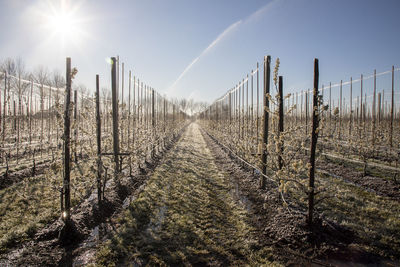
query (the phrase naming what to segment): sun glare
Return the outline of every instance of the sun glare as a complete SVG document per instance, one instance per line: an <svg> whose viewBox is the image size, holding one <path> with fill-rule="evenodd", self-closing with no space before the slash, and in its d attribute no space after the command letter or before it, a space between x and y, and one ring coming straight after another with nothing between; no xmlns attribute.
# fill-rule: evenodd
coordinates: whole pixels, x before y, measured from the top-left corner
<svg viewBox="0 0 400 267"><path fill-rule="evenodd" d="M69 35L74 32L73 31L74 26L72 22L72 17L67 14L54 14L48 18L48 26L54 30L56 32L65 35Z"/></svg>
<svg viewBox="0 0 400 267"><path fill-rule="evenodd" d="M77 35L79 31L76 18L75 18L70 14L63 12L61 13L55 13L49 16L47 20L47 24L48 28L52 30L52 32L65 38L71 38L78 37L73 35Z"/></svg>
<svg viewBox="0 0 400 267"><path fill-rule="evenodd" d="M72 3L65 1L61 1L59 5L56 5L52 2L47 2L47 11L42 10L43 22L44 30L47 36L47 40L50 42L58 41L62 48L66 47L70 44L77 46L82 45L83 40L87 37L87 33L84 28L85 28L85 21L82 17L82 13L80 10L81 5L77 2Z"/></svg>

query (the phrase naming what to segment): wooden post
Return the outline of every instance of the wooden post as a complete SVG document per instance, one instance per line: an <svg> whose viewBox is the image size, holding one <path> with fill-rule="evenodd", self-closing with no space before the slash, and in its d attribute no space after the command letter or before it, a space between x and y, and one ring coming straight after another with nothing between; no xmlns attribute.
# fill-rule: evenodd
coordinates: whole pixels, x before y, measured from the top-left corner
<svg viewBox="0 0 400 267"><path fill-rule="evenodd" d="M172 117L173 125L175 128L175 104L173 104L173 112Z"/></svg>
<svg viewBox="0 0 400 267"><path fill-rule="evenodd" d="M0 125L2 125L2 118L3 120L2 114L3 116L1 108L2 107L1 102L1 88L0 90Z"/></svg>
<svg viewBox="0 0 400 267"><path fill-rule="evenodd" d="M21 98L22 97L21 94L22 94L21 89L21 78L19 74L18 77L18 106L17 123L17 164L18 162L18 151L20 139L20 118L22 114L21 113L21 107L22 103Z"/></svg>
<svg viewBox="0 0 400 267"><path fill-rule="evenodd" d="M324 107L324 102L325 100L324 95L325 87L324 89L324 84L322 84L321 95L322 93L321 102L321 103ZM322 117L325 117L326 116L325 113L322 113ZM321 134L323 137L323 129L321 129Z"/></svg>
<svg viewBox="0 0 400 267"><path fill-rule="evenodd" d="M374 71L374 80L373 97L372 115L372 145L376 144L375 143L375 139L376 115L376 68Z"/></svg>
<svg viewBox="0 0 400 267"><path fill-rule="evenodd" d="M123 120L125 115L124 102L124 63L121 63L122 67L121 80L122 78L121 89L122 93L121 100L121 119ZM123 146L124 144L124 130L125 126L124 123L121 123L121 142ZM119 84L119 80L118 81L118 86ZM119 75L118 78L119 79ZM118 61L119 63L119 60ZM119 68L119 65L118 66Z"/></svg>
<svg viewBox="0 0 400 267"><path fill-rule="evenodd" d="M30 145L32 141L32 108L33 96L32 98L33 92L33 81L31 81L30 99L29 106L29 141ZM58 145L58 140L57 142L57 147ZM58 132L57 130L57 134L58 136Z"/></svg>
<svg viewBox="0 0 400 267"><path fill-rule="evenodd" d="M99 75L96 75L96 127L97 147L97 188L98 204L101 205L101 195L102 197L101 190L101 167L102 169L101 162L101 126L100 107L99 86Z"/></svg>
<svg viewBox="0 0 400 267"><path fill-rule="evenodd" d="M130 126L131 108L131 71L129 71L129 75L128 92L128 121L127 138L128 148L130 151Z"/></svg>
<svg viewBox="0 0 400 267"><path fill-rule="evenodd" d="M385 118L385 111L386 111L385 107L386 107L384 98L385 94L384 88L382 91L381 98L381 120L384 120Z"/></svg>
<svg viewBox="0 0 400 267"><path fill-rule="evenodd" d="M4 78L5 76L4 83L4 91L3 112L3 120L2 135L3 147L5 143L5 139L6 123L5 125L6 119L6 113L7 95L7 72L4 71Z"/></svg>
<svg viewBox="0 0 400 267"><path fill-rule="evenodd" d="M148 125L149 117L148 119L149 113L149 100L147 86L146 84L144 87L144 98L143 96L144 104L144 121L146 130L150 129L149 128Z"/></svg>
<svg viewBox="0 0 400 267"><path fill-rule="evenodd" d="M154 145L156 133L155 131L156 131L155 110L155 98L154 89L151 89L152 104L151 109L152 109L151 113L152 117L152 153L151 151L153 157L154 153Z"/></svg>
<svg viewBox="0 0 400 267"><path fill-rule="evenodd" d="M141 126L145 125L144 124L143 116L144 112L143 110L144 108L144 103L143 86L143 82L140 82L140 112L139 117ZM139 78L138 81L139 83Z"/></svg>
<svg viewBox="0 0 400 267"><path fill-rule="evenodd" d="M295 104L295 96L296 95L292 94L292 106L290 107L289 105L288 108L291 108L291 122L292 128L294 124L294 116L295 110L294 112Z"/></svg>
<svg viewBox="0 0 400 267"><path fill-rule="evenodd" d="M254 135L253 137L254 120L254 108L253 101L254 103L253 99L254 101L253 92L253 69L251 72L251 119L250 117L251 124L250 129L251 127L251 142L253 142L253 139ZM257 145L257 142L256 143Z"/></svg>
<svg viewBox="0 0 400 267"><path fill-rule="evenodd" d="M163 131L165 135L166 129L166 122L167 116L166 118L167 107L167 103L165 97L161 99L163 99Z"/></svg>
<svg viewBox="0 0 400 267"><path fill-rule="evenodd" d="M241 129L241 121L240 110L241 106L239 105L241 105L240 96L240 84L239 82L238 89L238 135L239 139L237 140L240 140L241 136L240 137Z"/></svg>
<svg viewBox="0 0 400 267"><path fill-rule="evenodd" d="M119 95L119 89L120 81L119 82L120 75L119 77L120 71L120 61L119 54L116 59L116 83L117 91ZM117 97L117 98L119 102L119 96L118 94Z"/></svg>
<svg viewBox="0 0 400 267"><path fill-rule="evenodd" d="M349 138L351 137L352 127L352 120L353 116L352 111L353 113L352 106L352 76L350 79L350 114L349 129Z"/></svg>
<svg viewBox="0 0 400 267"><path fill-rule="evenodd" d="M390 119L390 145L392 148L393 144L393 131L394 113L394 66L392 66L392 80L391 97L391 109L390 114L391 112Z"/></svg>
<svg viewBox="0 0 400 267"><path fill-rule="evenodd" d="M249 77L247 73L246 90L246 134L248 139L249 131L249 98L248 100L249 96L248 92L249 86Z"/></svg>
<svg viewBox="0 0 400 267"><path fill-rule="evenodd" d="M302 89L301 91L301 95L300 93L301 97L301 101L300 114L300 123L304 122L303 121L303 103L304 93Z"/></svg>
<svg viewBox="0 0 400 267"><path fill-rule="evenodd" d="M218 111L219 111L218 108L218 100L215 104L215 111L216 117L215 121L216 123L216 127L220 126L218 124L219 119L218 114L219 116Z"/></svg>
<svg viewBox="0 0 400 267"><path fill-rule="evenodd" d="M52 119L53 112L51 106L51 95L52 89L50 85L49 87L49 92L48 109L48 142L51 143L51 131L52 133L51 129Z"/></svg>
<svg viewBox="0 0 400 267"><path fill-rule="evenodd" d="M145 120L146 130L150 132L150 134L152 137L153 139L153 131L151 126L150 128L151 123L152 111L151 89L146 85L144 85L144 90L145 116ZM146 145L146 154L147 156L147 152L151 149L151 144L147 144L149 145Z"/></svg>
<svg viewBox="0 0 400 267"><path fill-rule="evenodd" d="M313 222L314 198L315 193L314 192L315 165L315 158L316 148L318 136L317 130L319 125L318 104L318 94L319 72L318 59L314 59L314 79L313 100L312 123L311 149L310 160L311 167L309 173L309 185L308 208L308 215L307 222L309 227L311 227Z"/></svg>
<svg viewBox="0 0 400 267"><path fill-rule="evenodd" d="M144 93L145 107L145 119L146 129L147 131L150 127L149 126L150 120L149 115L150 117L150 112L152 112L148 109L152 107L151 106L149 102L151 101L150 98L150 94L149 89L147 85L145 85L144 89L145 95Z"/></svg>
<svg viewBox="0 0 400 267"><path fill-rule="evenodd" d="M364 97L364 101L365 99L363 114L364 114L363 117L363 130L365 134L366 122L366 117L368 116L367 111L367 96L365 92Z"/></svg>
<svg viewBox="0 0 400 267"><path fill-rule="evenodd" d="M356 107L357 105L356 112L356 121L359 125L360 118L359 120L359 113L360 109L359 102L359 96L357 96L357 102Z"/></svg>
<svg viewBox="0 0 400 267"><path fill-rule="evenodd" d="M270 68L271 58L269 55L264 57L264 87L263 98L264 102L263 117L263 128L262 159L261 157L262 165L262 174L266 175L267 158L267 154L268 134L269 114L267 110L269 107L269 100L268 96L270 92ZM260 182L260 188L265 190L266 180L264 176L262 176Z"/></svg>
<svg viewBox="0 0 400 267"><path fill-rule="evenodd" d="M36 114L38 110L39 110L38 105L37 97L35 96L34 112L32 113ZM34 120L34 128L37 128L38 121L35 119ZM38 135L39 134L36 134L36 138Z"/></svg>
<svg viewBox="0 0 400 267"><path fill-rule="evenodd" d="M256 139L257 141L257 146L259 142L259 64L257 61L257 87L256 85L257 89L257 102L256 106L257 110L256 114L257 118L257 123L256 121L257 125L256 129L257 135Z"/></svg>
<svg viewBox="0 0 400 267"><path fill-rule="evenodd" d="M17 122L16 107L16 103L14 99L13 102L13 128L14 134L16 134L17 126ZM15 142L17 141L15 136Z"/></svg>
<svg viewBox="0 0 400 267"><path fill-rule="evenodd" d="M378 94L378 124L382 123L381 122L381 115L382 115L381 113L382 105L381 101L382 99L381 95L382 96L380 92Z"/></svg>
<svg viewBox="0 0 400 267"><path fill-rule="evenodd" d="M340 97L339 102L340 100L339 107L339 125L338 138L341 139L341 134L342 118L342 79L340 82Z"/></svg>
<svg viewBox="0 0 400 267"><path fill-rule="evenodd" d="M363 76L361 73L360 82L360 88L361 92L360 95L360 122L359 126L360 130L358 131L360 132L359 135L360 139L361 137L361 125L363 121Z"/></svg>
<svg viewBox="0 0 400 267"><path fill-rule="evenodd" d="M244 83L244 79L242 79L242 137L244 140L245 136L244 138L245 126L245 114L244 110L245 102L245 93L244 95L245 88Z"/></svg>
<svg viewBox="0 0 400 267"><path fill-rule="evenodd" d="M231 91L229 91L229 133L231 130L232 118L231 114L232 115L231 113L232 105L231 106L232 102Z"/></svg>
<svg viewBox="0 0 400 267"><path fill-rule="evenodd" d="M332 88L331 87L331 82L330 81L329 90L329 112L330 116L329 121L330 121L330 125L331 127L332 112L332 106L331 91Z"/></svg>
<svg viewBox="0 0 400 267"><path fill-rule="evenodd" d="M112 65L111 76L112 98L112 105L113 127L113 150L115 166L114 174L116 178L118 176L120 164L119 166L119 145L118 112L118 101L117 82L116 67L117 61L115 57L111 58Z"/></svg>
<svg viewBox="0 0 400 267"><path fill-rule="evenodd" d="M136 120L136 99L135 95L136 85L136 78L134 75L133 82L133 121L132 138L132 142L133 148L135 145L135 138Z"/></svg>
<svg viewBox="0 0 400 267"><path fill-rule="evenodd" d="M65 99L64 122L64 177L63 184L64 206L63 204L64 210L62 216L65 222L69 222L70 218L70 113L71 91L71 59L67 57L66 62L66 88L65 95L66 95Z"/></svg>
<svg viewBox="0 0 400 267"><path fill-rule="evenodd" d="M295 108L296 106L295 117L295 124L297 127L297 118L299 114L298 111L297 107L298 109L298 101L297 103L298 99L298 94L296 91L296 104Z"/></svg>
<svg viewBox="0 0 400 267"><path fill-rule="evenodd" d="M279 116L278 133L278 137L279 141L277 142L280 142L280 138L279 138L281 134L284 130L284 107L283 102L284 104L283 97L283 80L282 76L279 76L279 83L278 87L279 91L278 93L279 95ZM283 161L282 157L283 151L283 141L282 144L279 145L281 154L278 155L278 166L279 170L281 170L283 166Z"/></svg>
<svg viewBox="0 0 400 267"><path fill-rule="evenodd" d="M77 143L78 133L77 126L78 128L77 117L77 90L74 90L74 113L73 117L74 121L74 158L75 164L77 161Z"/></svg>
<svg viewBox="0 0 400 267"><path fill-rule="evenodd" d="M308 88L305 92L305 124L306 128L305 126L306 136L308 133L308 116L309 110L308 112L309 102L308 104L309 97L308 93L309 89Z"/></svg>
<svg viewBox="0 0 400 267"><path fill-rule="evenodd" d="M41 130L40 141L42 144L43 138L44 122L44 91L43 84L41 84L41 90L40 88L41 92L40 101L41 117ZM42 154L42 149L40 150L41 152L41 156Z"/></svg>

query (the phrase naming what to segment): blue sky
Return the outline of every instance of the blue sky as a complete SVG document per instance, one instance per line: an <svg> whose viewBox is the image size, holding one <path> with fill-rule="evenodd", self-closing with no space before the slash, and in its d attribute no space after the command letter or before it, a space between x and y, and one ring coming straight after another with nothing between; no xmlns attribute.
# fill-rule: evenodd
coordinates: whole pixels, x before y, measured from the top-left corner
<svg viewBox="0 0 400 267"><path fill-rule="evenodd" d="M127 70L131 70L145 82L163 94L173 97L188 97L210 102L232 87L256 66L256 62L262 62L264 55L270 54L274 58L279 57L281 62L280 74L284 76L285 91L290 92L312 87L313 58L318 57L320 61L320 82L347 80L352 76L357 78L361 73L370 74L376 68L378 72L389 70L392 65L400 66L400 15L400 1L396 0L346 0L310 0L240 1L184 0L108 1L104 0L70 1L68 8L74 9L73 18L76 22L73 33L62 42L60 33L56 33L43 14L54 14L50 6L58 6L57 1L1 0L0 5L0 23L2 30L0 37L0 60L9 57L21 57L30 69L42 64L50 70L57 69L64 74L65 56L71 56L73 65L79 68L76 83L83 83L92 91L95 83L95 74L100 74L101 85L109 87L110 83L109 66L106 61L107 57L119 55Z"/></svg>

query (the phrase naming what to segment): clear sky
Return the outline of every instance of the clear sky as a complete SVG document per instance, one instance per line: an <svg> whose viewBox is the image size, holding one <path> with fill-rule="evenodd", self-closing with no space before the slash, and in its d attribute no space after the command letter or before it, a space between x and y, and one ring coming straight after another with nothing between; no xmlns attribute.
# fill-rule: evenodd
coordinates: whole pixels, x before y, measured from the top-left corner
<svg viewBox="0 0 400 267"><path fill-rule="evenodd" d="M362 73L371 73L376 68L378 72L388 70L393 66L400 66L400 0L277 0L273 1L251 0L156 0L128 1L92 0L67 2L61 10L59 1L41 0L0 0L0 60L7 57L22 58L30 70L41 64L50 70L57 69L65 73L65 56L71 56L73 65L79 70L76 81L93 90L95 82L95 74L99 74L103 86L110 86L110 71L106 58L119 55L125 67L161 93L173 97L188 97L210 102L232 87L262 60L264 55L270 54L273 58L279 57L281 62L280 73L284 76L285 88L289 91L309 88L312 84L313 57L319 57L321 82L348 80L350 76L357 77ZM57 17L64 16L71 20L68 25L61 25Z"/></svg>

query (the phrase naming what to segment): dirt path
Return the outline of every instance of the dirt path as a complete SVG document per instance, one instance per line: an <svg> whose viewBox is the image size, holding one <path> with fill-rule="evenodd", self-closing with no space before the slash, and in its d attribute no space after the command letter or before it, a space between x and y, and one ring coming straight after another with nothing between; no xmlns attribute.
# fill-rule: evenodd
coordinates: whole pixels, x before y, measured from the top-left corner
<svg viewBox="0 0 400 267"><path fill-rule="evenodd" d="M158 167L150 178L144 191L133 201L120 221L121 225L115 236L100 249L98 253L97 262L106 265L110 262L147 264L188 265L209 265L213 266L226 265L242 266L247 264L254 265L267 264L271 254L268 248L257 249L257 239L253 232L253 228L249 225L250 215L240 201L235 197L234 186L230 183L228 174L218 169L213 155L208 148L197 124L192 123L174 148L166 156L164 164Z"/></svg>

